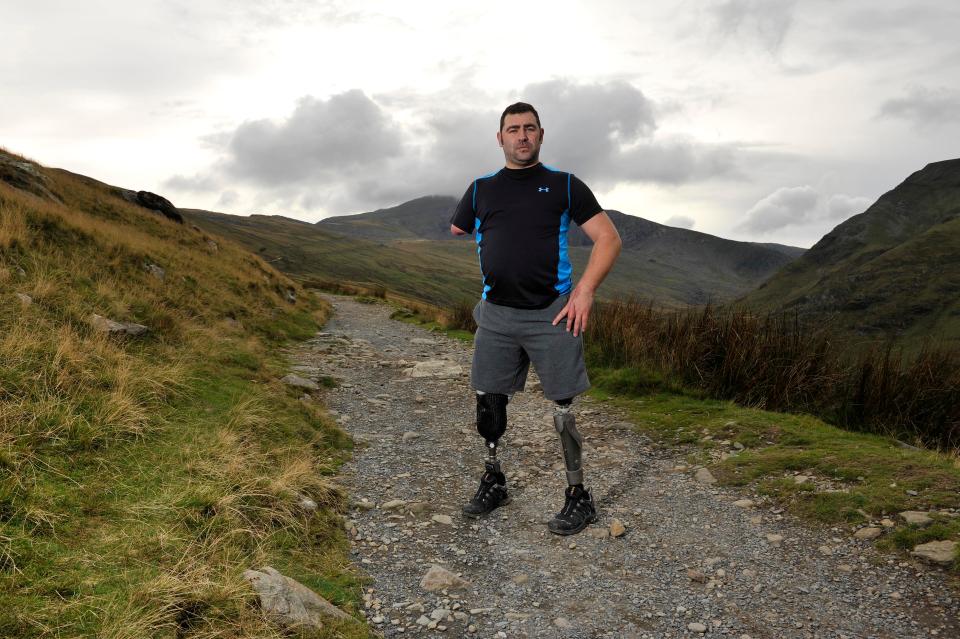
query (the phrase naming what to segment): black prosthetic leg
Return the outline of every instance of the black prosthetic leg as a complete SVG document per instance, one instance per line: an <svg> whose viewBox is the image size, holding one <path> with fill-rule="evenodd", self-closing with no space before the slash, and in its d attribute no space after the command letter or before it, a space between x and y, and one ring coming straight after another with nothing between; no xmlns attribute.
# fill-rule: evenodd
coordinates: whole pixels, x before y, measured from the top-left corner
<svg viewBox="0 0 960 639"><path fill-rule="evenodd" d="M484 439L487 451L487 457L485 461L485 471L481 479L480 485L475 495L468 504L464 505L462 511L468 517L479 518L499 507L511 503L506 487L506 479L496 455L498 442L506 429L506 407L510 397L504 394L477 392L477 430Z"/></svg>

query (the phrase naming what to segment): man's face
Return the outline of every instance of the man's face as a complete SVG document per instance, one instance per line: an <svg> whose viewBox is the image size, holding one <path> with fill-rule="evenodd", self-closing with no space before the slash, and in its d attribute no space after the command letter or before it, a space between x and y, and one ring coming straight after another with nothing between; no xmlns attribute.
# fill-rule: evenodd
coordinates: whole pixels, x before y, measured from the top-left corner
<svg viewBox="0 0 960 639"><path fill-rule="evenodd" d="M507 168L522 168L536 164L539 160L539 151L543 141L543 129L538 126L536 118L532 112L527 112L516 114L509 114L505 117L503 127L497 134L498 142L503 149Z"/></svg>

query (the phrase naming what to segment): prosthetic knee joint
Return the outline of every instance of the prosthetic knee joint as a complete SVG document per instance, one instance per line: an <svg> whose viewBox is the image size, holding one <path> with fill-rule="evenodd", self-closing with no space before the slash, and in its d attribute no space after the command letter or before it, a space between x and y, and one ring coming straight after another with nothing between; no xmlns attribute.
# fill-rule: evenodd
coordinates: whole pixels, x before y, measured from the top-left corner
<svg viewBox="0 0 960 639"><path fill-rule="evenodd" d="M486 466L488 471L500 474L501 470L496 455L498 441L506 431L507 419L506 407L510 399L510 395L495 393L485 393L477 391L477 429L479 433L486 441L487 455Z"/></svg>
<svg viewBox="0 0 960 639"><path fill-rule="evenodd" d="M583 484L583 472L581 464L582 436L576 428L575 415L571 412L572 398L563 400L557 400L554 415L554 424L561 440L566 470L567 481L571 486Z"/></svg>

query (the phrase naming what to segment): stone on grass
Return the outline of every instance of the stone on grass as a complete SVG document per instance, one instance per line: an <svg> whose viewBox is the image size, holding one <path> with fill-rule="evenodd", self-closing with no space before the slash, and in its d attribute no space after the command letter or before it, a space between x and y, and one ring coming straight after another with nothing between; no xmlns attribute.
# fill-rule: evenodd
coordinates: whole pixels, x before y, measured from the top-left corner
<svg viewBox="0 0 960 639"><path fill-rule="evenodd" d="M911 555L916 556L936 564L945 565L950 565L954 560L956 556L957 542L945 540L934 541L918 545L911 551Z"/></svg>
<svg viewBox="0 0 960 639"><path fill-rule="evenodd" d="M929 525L933 520L928 513L920 511L904 511L899 513L906 523L923 527Z"/></svg>
<svg viewBox="0 0 960 639"><path fill-rule="evenodd" d="M19 300L23 306L30 306L33 300L29 295L21 293L16 293L16 296Z"/></svg>
<svg viewBox="0 0 960 639"><path fill-rule="evenodd" d="M303 388L309 390L319 390L319 385L315 382L292 373L281 378L281 382L289 386L297 388Z"/></svg>
<svg viewBox="0 0 960 639"><path fill-rule="evenodd" d="M430 568L423 576L420 582L420 587L429 592L433 592L445 589L453 590L460 589L465 590L472 587L471 583L448 570L436 564L432 564Z"/></svg>
<svg viewBox="0 0 960 639"><path fill-rule="evenodd" d="M882 529L877 527L865 527L858 530L853 534L856 539L869 540L879 537L882 533Z"/></svg>
<svg viewBox="0 0 960 639"><path fill-rule="evenodd" d="M242 575L251 584L259 596L261 608L284 625L295 628L300 627L322 628L324 616L340 619L353 619L350 615L342 611L302 584L280 573L268 565L261 570L246 570Z"/></svg>
<svg viewBox="0 0 960 639"><path fill-rule="evenodd" d="M158 265L150 263L145 264L145 269L153 276L157 279L161 281L165 280L165 270Z"/></svg>
<svg viewBox="0 0 960 639"><path fill-rule="evenodd" d="M148 327L140 324L119 322L110 319L96 314L92 314L89 320L94 329L103 332L114 335L138 336L144 334L149 331Z"/></svg>

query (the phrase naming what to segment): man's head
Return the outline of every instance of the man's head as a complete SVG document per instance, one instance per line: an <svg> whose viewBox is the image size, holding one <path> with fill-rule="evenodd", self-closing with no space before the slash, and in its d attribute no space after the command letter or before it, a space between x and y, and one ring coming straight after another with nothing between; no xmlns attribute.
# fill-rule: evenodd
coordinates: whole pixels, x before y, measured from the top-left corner
<svg viewBox="0 0 960 639"><path fill-rule="evenodd" d="M539 117L533 106L522 102L518 102L507 107L501 116L500 123L500 129L497 134L497 141L503 149L507 168L522 168L536 164L539 160L539 151L542 144L544 131L541 127Z"/></svg>

